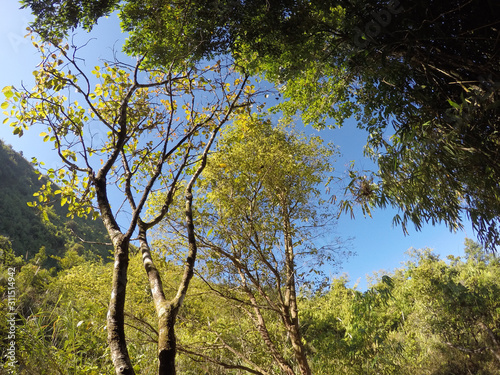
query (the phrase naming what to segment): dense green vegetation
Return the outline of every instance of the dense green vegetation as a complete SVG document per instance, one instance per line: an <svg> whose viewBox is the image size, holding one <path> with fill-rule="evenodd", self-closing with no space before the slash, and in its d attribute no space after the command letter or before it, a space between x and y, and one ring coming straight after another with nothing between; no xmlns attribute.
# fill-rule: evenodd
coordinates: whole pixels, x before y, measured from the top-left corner
<svg viewBox="0 0 500 375"><path fill-rule="evenodd" d="M37 254L41 247L45 248L47 258L44 266L48 267L55 266L57 262L52 256L58 256L62 257L67 249L74 248L82 255L95 257L99 256L106 260L109 255L109 246L95 244L83 243L80 239L92 242L109 243L102 223L98 220L85 219L77 217L71 219L67 217L68 209L61 206L59 199L54 199L45 210L48 219L44 219L43 214L35 208L29 207L27 203L37 199L32 195L39 191L42 186L48 182L47 178L40 176L29 162L7 145L0 140L0 235L8 238L11 242L15 255L27 259L31 259Z"/></svg>
<svg viewBox="0 0 500 375"><path fill-rule="evenodd" d="M25 162L7 147L2 147L1 193L3 219L0 223L3 354L7 365L27 374L198 374L203 373L302 374L495 374L500 370L499 261L487 252L500 244L499 79L499 5L472 0L418 0L409 5L390 0L174 1L68 1L21 0L35 15L30 34L41 61L34 72L35 87L9 86L2 89L5 120L17 136L40 127L42 141L50 143L62 162L37 180ZM372 286L364 293L348 286L345 277L330 281L321 272L346 254L328 230L336 217L360 204L365 214L375 207L391 206L399 210L393 221L401 225L445 222L453 230L468 216L483 246L466 241L466 257L441 260L429 250L415 251L406 267L373 279ZM378 171L346 171L349 178L345 192L329 192L335 148L316 137L304 137L293 130L294 116L317 128L340 126L353 117L368 134L366 152L378 165ZM101 61L94 68L85 65L85 47L69 41L70 32L80 26L87 30L115 10L128 37L123 47L127 61ZM114 264L103 262L105 248L78 244L77 237L102 238L104 230L113 248ZM258 91L262 76L284 100L265 114L267 95ZM67 215L102 220L62 219ZM279 125L267 119L280 115Z"/></svg>
<svg viewBox="0 0 500 375"><path fill-rule="evenodd" d="M287 192L301 203L295 206L297 219L306 212L313 213L317 204L308 205L304 196L307 184L329 168L327 164L315 164L314 154L327 152L313 139L308 141L295 134L272 128L269 122L259 120L253 123L244 118L224 134L201 187L208 190L207 199L217 206L198 213L205 237L200 243L203 250L197 275L193 280L185 302L179 311L176 331L178 352L177 371L183 374L284 374L283 367L276 359L276 355L295 373L300 373L298 357L289 338L293 330L273 306L281 304L276 282L286 284L287 271L273 268L256 246L245 234L253 226L254 235L261 238L263 247L279 246L280 232L286 233L286 227L281 227L280 193L275 196L266 172L293 155L286 148L295 148L296 161L281 169L284 179L297 177L292 171L304 162L309 167L300 169L304 180L302 189ZM349 286L346 276L333 279L328 287L303 289L296 297L301 344L311 372L315 374L497 374L500 366L500 262L492 255L486 255L480 245L467 239L464 258L450 256L445 261L428 249L409 251L410 259L405 266L391 273L374 276L368 290L361 291ZM47 258L43 248L30 261L16 256L9 241L4 237L0 245L2 249L0 288L3 295L0 332L4 338L8 329L7 306L8 267L15 267L18 370L23 374L110 374L114 371L107 344L105 324L113 265L99 259L82 256L73 247L57 260L57 272L41 266ZM159 332L156 326L155 305L139 250L132 247L128 276L130 280L124 314L129 353L136 371L145 374L157 374L156 355ZM182 275L182 267L176 264L186 240L175 221L179 208L175 203L170 221L159 227L151 255L158 271L166 282L163 289L166 298L174 300ZM307 247L307 252L296 242L297 262L305 256L320 259L313 242ZM216 199L218 193L228 198L237 190L242 192L237 205ZM276 353L270 350L255 317L261 317ZM307 242L307 233L297 225L292 232ZM252 220L244 212L247 199L253 202ZM227 241L240 243L241 248L225 249ZM299 285L311 278L300 271ZM3 339L1 349L4 357L9 343ZM283 260L275 266L284 268L287 263ZM210 222L221 222L220 226L211 227ZM246 172L236 177L230 177L242 170ZM248 159L249 152L254 152L254 158ZM260 307L252 313L251 307Z"/></svg>
<svg viewBox="0 0 500 375"><path fill-rule="evenodd" d="M378 274L372 281L372 288L362 293L346 286L346 280L341 278L334 281L329 291L323 295L305 301L303 320L305 333L317 358L315 373L328 375L333 367L334 373L345 374L496 374L500 369L499 322L499 284L497 280L500 264L497 258L485 255L479 245L467 239L464 258L449 256L447 260L440 259L431 249L409 250L410 259L406 266L386 275Z"/></svg>
<svg viewBox="0 0 500 375"><path fill-rule="evenodd" d="M369 289L363 292L348 286L346 277L335 278L328 288L316 294L298 296L304 347L314 374L429 374L472 374L493 375L498 373L500 366L500 264L498 259L484 254L480 246L467 239L464 258L454 257L444 260L428 249L411 251L409 263L391 273L375 276ZM105 318L110 287L108 279L112 272L112 265L81 258L69 259L69 254L60 261L61 269L56 275L37 268L34 261L23 263L16 277L19 294L18 339L21 374L112 374L113 370L106 343ZM245 310L196 277L184 306L180 311L177 331L179 351L178 372L184 374L282 374L281 368L269 364L270 353L254 329L254 323ZM138 371L144 375L156 373L155 357L158 332L155 328L154 303L142 267L141 254L136 252L130 259L130 277L137 281L130 285L125 314L130 354ZM170 281L164 290L169 298L175 296L176 288L171 286L180 278L179 268L154 256L160 272ZM291 347L286 342L278 319L268 325L270 333L279 343L285 359L296 368ZM5 331L5 316L2 308L2 335ZM6 279L4 270L0 286L5 289ZM5 340L1 347L5 354Z"/></svg>

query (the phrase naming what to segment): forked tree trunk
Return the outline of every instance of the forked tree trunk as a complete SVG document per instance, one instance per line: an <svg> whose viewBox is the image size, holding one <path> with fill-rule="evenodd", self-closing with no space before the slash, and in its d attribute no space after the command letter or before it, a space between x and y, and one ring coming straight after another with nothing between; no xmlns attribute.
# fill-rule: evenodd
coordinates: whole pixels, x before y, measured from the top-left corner
<svg viewBox="0 0 500 375"><path fill-rule="evenodd" d="M159 331L158 344L158 375L176 375L175 358L177 350L175 332L175 326L177 315L187 293L190 281L194 273L194 266L196 258L197 250L192 213L192 201L193 197L191 191L192 184L195 180L194 178L186 190L186 204L185 209L188 246L188 253L185 264L183 276L178 288L177 294L171 301L167 301L163 289L161 275L155 266L151 256L151 251L147 241L147 225L139 220L139 238L143 262L149 280L158 320Z"/></svg>

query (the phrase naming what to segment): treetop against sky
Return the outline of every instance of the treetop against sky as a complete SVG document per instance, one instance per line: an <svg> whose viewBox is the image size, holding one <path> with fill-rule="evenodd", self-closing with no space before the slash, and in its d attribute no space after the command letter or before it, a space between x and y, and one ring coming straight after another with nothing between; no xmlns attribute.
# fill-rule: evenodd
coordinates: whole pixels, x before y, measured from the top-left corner
<svg viewBox="0 0 500 375"><path fill-rule="evenodd" d="M410 247L420 247L429 246L442 249L447 248L454 252L460 251L465 233L454 235L441 227L424 226L423 232L413 232L410 226L410 236L404 236L399 228L393 228L391 223L394 211L390 209L374 211L374 219L364 218L359 213L355 221L346 216L341 217L337 230L339 234L357 237L354 241L354 250L361 256L351 259L344 268L355 280L376 269L397 267L404 258L403 252ZM2 63L12 74L2 76L1 86L12 85L22 81L29 88L33 70L37 62L30 40L21 38L25 33L24 27L31 17L28 12L18 10L16 4L10 4L11 9L3 14L6 22L2 22L5 47L3 51L8 51L9 58L3 59ZM100 58L112 59L113 49L118 52L123 41L123 36L120 32L118 21L112 16L108 19L102 19L94 31L88 36L82 30L76 33L81 43L90 39L88 47L82 50L85 54L85 64L98 64ZM338 172L351 160L355 160L363 167L372 168L371 161L362 158L362 149L366 135L352 126L346 126L341 129L333 131L328 130L318 133L309 128L304 128L308 132L318 134L337 144L344 155L339 158ZM36 131L28 132L21 138L13 137L8 128L3 128L2 136L18 150L23 150L27 158L35 156L40 160L44 160L49 167L55 166L56 160L52 158L50 151L40 140ZM33 150L41 151L45 148L45 153L34 155ZM472 229L467 229L467 235L472 236ZM372 249L375 242L377 249ZM387 255L381 257L380 252Z"/></svg>

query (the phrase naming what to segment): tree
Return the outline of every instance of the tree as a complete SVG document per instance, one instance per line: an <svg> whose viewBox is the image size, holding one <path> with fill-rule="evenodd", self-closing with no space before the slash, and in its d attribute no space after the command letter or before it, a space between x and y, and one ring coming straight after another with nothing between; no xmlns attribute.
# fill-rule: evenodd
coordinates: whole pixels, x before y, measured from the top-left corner
<svg viewBox="0 0 500 375"><path fill-rule="evenodd" d="M497 191L500 174L498 154L498 112L500 71L496 62L499 51L497 40L500 9L491 2L461 1L443 3L423 0L408 6L398 2L365 1L355 2L332 1L322 5L315 2L305 5L300 2L291 10L285 7L277 10L276 22L262 26L278 41L275 45L262 31L256 39L260 44L245 39L244 32L238 31L239 45L243 45L243 59L279 86L286 100L279 107L288 115L301 114L305 121L321 127L333 120L338 126L354 114L360 126L369 132L368 153L379 165L371 179L357 176L352 187L370 187L370 180L376 184L367 190L355 189L355 193L368 193L363 197L376 206L394 206L403 212L394 219L404 225L413 222L419 229L424 222L443 222L453 229L461 225L464 212L469 216L482 241L492 247L499 242L498 220L500 209ZM288 32L292 25L305 35L296 37L299 32ZM300 21L301 10L310 16Z"/></svg>
<svg viewBox="0 0 500 375"><path fill-rule="evenodd" d="M339 239L322 247L313 244L319 237L318 231L331 229L333 215L326 211L319 184L328 183L332 170L330 160L336 150L330 145L323 145L317 136L306 140L303 136L280 128L273 128L270 121L246 114L238 117L230 128L225 130L214 154L210 159L200 186L200 209L198 225L202 229L198 243L205 254L203 262L206 270L201 276L209 282L217 295L245 312L255 334L261 337L257 348L247 339L241 341L222 332L215 332L227 351L240 354L232 361L242 362L255 373L274 373L273 367L279 366L278 373L311 373L301 332L298 308L298 288L321 272L321 264L332 264L342 252ZM173 238L179 227L172 222L172 228L165 227L169 234L161 234L165 238ZM281 338L286 335L289 349L285 349ZM252 353L261 353L257 359ZM244 324L239 322L224 324Z"/></svg>
<svg viewBox="0 0 500 375"><path fill-rule="evenodd" d="M429 249L410 250L410 261L404 266L390 273L378 272L371 278L371 285L365 292L347 285L348 281L345 276L334 280L329 290L304 301L302 307L302 320L304 327L304 336L314 354L311 363L314 373L321 374L422 374L464 374L468 373L497 374L500 364L498 357L499 318L498 311L498 260L490 254L485 254L479 245L466 239L466 258L451 256L445 261Z"/></svg>
<svg viewBox="0 0 500 375"><path fill-rule="evenodd" d="M402 215L395 216L395 222L405 224L413 222L419 229L424 222L443 222L453 229L461 225L464 212L468 215L481 240L490 248L500 243L498 185L500 175L498 149L498 112L500 72L497 62L500 47L497 43L500 7L492 1L460 0L444 3L432 0L419 0L410 6L396 1L363 0L357 1L275 1L251 1L185 2L126 2L116 5L130 38L126 50L130 53L153 53L151 60L157 63L180 47L193 60L219 53L232 53L241 65L277 84L286 99L279 107L287 115L301 113L304 121L322 127L331 119L339 126L353 115L369 134L367 144L370 155L380 164L373 176L376 187L369 192L365 207L390 205L402 210ZM39 12L35 1L25 1L37 14L37 25L48 26L48 13ZM187 17L183 28L172 28L172 19L183 13ZM61 5L55 13L67 23L69 5ZM101 14L85 12L95 23ZM354 186L362 184L363 177L354 178ZM83 24L74 18L67 27Z"/></svg>
<svg viewBox="0 0 500 375"><path fill-rule="evenodd" d="M208 153L220 128L230 119L234 111L246 106L253 91L247 84L247 78L233 74L229 66L220 61L204 68L188 65L149 70L144 67L145 57L139 58L134 65L118 62L105 62L103 67L96 66L91 75L85 72L77 56L80 48L76 47L72 49L60 40L54 39L50 42L34 42L42 57L39 69L34 72L36 84L32 90L7 87L2 90L8 101L2 104L2 108L14 107L8 114L14 119L10 122L14 133L22 136L25 130L35 126L43 126L42 139L52 143L63 165L59 168L46 170L50 179L38 194L38 203L32 203L43 209L43 204L55 195L61 196L61 204L68 204L70 214L96 217L100 215L114 248L114 263L111 295L107 317L108 342L116 374L134 374L128 353L124 330L124 313L130 245L134 233L138 232L144 263L155 297L161 298L161 281L148 254L147 231L167 215L173 194L179 189L181 181L185 181L185 192L187 229L190 240L185 273L174 307L167 311L161 301L156 299L160 331L168 332L168 338L160 335L158 359L161 373L174 373L175 342L168 342L173 339L176 310L183 300L192 275L196 252L191 206L192 186L205 166ZM163 190L167 192L165 201L155 217L149 222L141 217L152 191ZM52 180L61 188L54 191ZM128 204L129 213L123 209L123 204ZM120 194L124 202L115 201ZM81 102L74 100L77 95Z"/></svg>

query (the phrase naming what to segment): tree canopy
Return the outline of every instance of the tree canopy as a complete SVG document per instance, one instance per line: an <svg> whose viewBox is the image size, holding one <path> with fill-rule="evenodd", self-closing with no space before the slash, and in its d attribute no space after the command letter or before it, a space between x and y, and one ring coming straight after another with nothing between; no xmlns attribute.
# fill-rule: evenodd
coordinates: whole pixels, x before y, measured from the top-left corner
<svg viewBox="0 0 500 375"><path fill-rule="evenodd" d="M334 146L324 144L319 137L306 137L291 129L273 126L270 120L243 112L223 131L200 182L197 206L198 246L202 254L197 273L226 304L243 311L243 317L236 322L224 322L232 329L224 329L216 322L206 331L207 338L199 338L197 333L193 346L204 347L205 355L209 349L215 359L220 350L208 338L216 334L224 344L224 363L247 368L249 372L275 368L287 374L311 374L307 351L302 339L298 305L300 290L318 290L315 279L323 286L325 282L324 266L330 271L333 264L339 264L348 252L340 239L333 236L334 215L321 195L332 177L332 158L335 153ZM175 259L175 253L186 245L181 225L171 214L158 229L156 247L163 249L167 259ZM245 332L238 333L236 325L245 320ZM316 243L319 239L327 243L321 246ZM233 359L231 352L240 354Z"/></svg>
<svg viewBox="0 0 500 375"><path fill-rule="evenodd" d="M359 126L368 130L367 152L380 164L373 177L377 185L365 205L394 206L402 212L394 219L405 226L412 221L419 229L424 222L443 222L451 228L460 226L466 213L483 242L492 248L500 241L498 222L500 208L497 191L500 176L498 152L498 105L500 85L498 31L500 15L500 6L492 1L458 0L444 3L432 0L419 0L410 5L395 1L364 0L354 1L253 1L135 2L107 3L97 12L86 8L83 1L70 6L63 2L48 13L40 12L38 2L25 1L23 6L31 6L37 17L35 24L45 30L68 30L79 25L89 26L112 8L118 10L124 27L130 36L125 49L129 54L147 54L152 64L159 64L175 50L182 50L184 58L195 60L225 53L231 53L243 68L276 83L287 100L278 106L288 117L300 113L303 120L316 126L340 125L353 115L357 118ZM64 18L63 28L54 29L48 14ZM75 6L86 15L81 20L67 16Z"/></svg>

